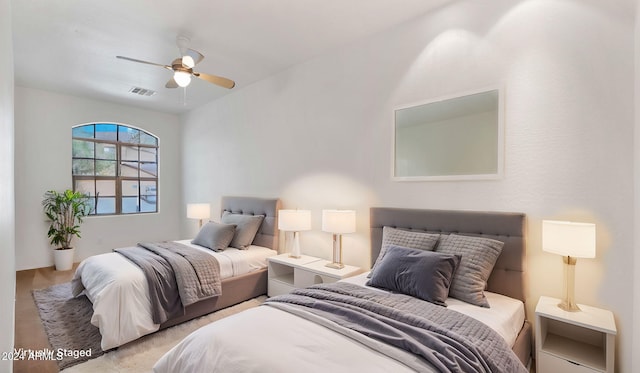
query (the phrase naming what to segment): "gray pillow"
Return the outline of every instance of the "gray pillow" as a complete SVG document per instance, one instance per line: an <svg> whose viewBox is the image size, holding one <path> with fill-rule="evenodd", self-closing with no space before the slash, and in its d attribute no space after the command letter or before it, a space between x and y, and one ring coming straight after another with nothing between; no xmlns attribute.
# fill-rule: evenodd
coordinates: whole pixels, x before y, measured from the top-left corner
<svg viewBox="0 0 640 373"><path fill-rule="evenodd" d="M504 243L496 240L480 237L461 236L459 235L451 234L445 237L436 249L437 252L460 255L461 261L458 269L454 277L450 290L450 296L474 305L489 308L490 306L484 294L487 281L500 254Z"/></svg>
<svg viewBox="0 0 640 373"><path fill-rule="evenodd" d="M234 214L224 210L221 220L222 223L227 224L236 224L236 229L235 234L229 246L241 249L245 249L251 245L260 226L264 218L264 215L254 215Z"/></svg>
<svg viewBox="0 0 640 373"><path fill-rule="evenodd" d="M381 261L372 276L367 285L399 292L419 298L432 303L446 307L446 301L453 276L460 261L460 256L440 253L391 245L387 249L387 253Z"/></svg>
<svg viewBox="0 0 640 373"><path fill-rule="evenodd" d="M409 248L424 250L433 251L437 243L440 236L439 234L433 234L422 232L416 232L403 230L385 226L383 228L383 234L380 252L368 276L370 279L378 264L384 257L389 246L394 245Z"/></svg>
<svg viewBox="0 0 640 373"><path fill-rule="evenodd" d="M205 247L215 251L221 251L227 248L232 240L236 229L236 226L232 224L222 224L213 222L209 222L203 226L191 243Z"/></svg>

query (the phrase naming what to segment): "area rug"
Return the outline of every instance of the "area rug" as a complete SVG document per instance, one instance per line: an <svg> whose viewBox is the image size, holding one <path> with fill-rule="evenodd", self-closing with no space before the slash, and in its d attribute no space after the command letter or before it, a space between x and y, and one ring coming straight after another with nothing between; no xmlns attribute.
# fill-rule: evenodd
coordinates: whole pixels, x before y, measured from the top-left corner
<svg viewBox="0 0 640 373"><path fill-rule="evenodd" d="M255 307L263 303L266 297L262 296L164 330L152 334L105 353L100 349L100 335L97 328L90 324L92 310L90 301L85 297L72 298L70 283L65 283L42 290L34 290L33 295L54 352L59 348L73 350L86 350L92 347L91 356L87 358L82 357L66 359L58 366L66 373L78 373L113 372L124 373L151 372L153 366L158 359L190 333L207 324L246 309ZM69 316L66 312L72 312L73 316ZM92 328L97 333L92 335ZM69 347L74 345L78 347Z"/></svg>
<svg viewBox="0 0 640 373"><path fill-rule="evenodd" d="M60 370L68 367L99 356L103 354L100 345L101 336L97 327L93 326L90 322L92 314L92 305L85 295L76 298L72 297L71 283L63 283L40 290L33 290L33 296L54 355L50 358L56 358ZM79 351L84 351L81 357Z"/></svg>

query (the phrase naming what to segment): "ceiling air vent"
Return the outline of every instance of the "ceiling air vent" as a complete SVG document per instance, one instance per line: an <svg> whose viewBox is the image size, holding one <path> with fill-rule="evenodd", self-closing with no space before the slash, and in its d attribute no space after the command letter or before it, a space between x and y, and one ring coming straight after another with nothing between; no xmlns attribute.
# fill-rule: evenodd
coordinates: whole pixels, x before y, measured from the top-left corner
<svg viewBox="0 0 640 373"><path fill-rule="evenodd" d="M155 91L148 89L137 87L132 87L129 91L129 93L135 94L143 96L152 96L156 94L156 91Z"/></svg>

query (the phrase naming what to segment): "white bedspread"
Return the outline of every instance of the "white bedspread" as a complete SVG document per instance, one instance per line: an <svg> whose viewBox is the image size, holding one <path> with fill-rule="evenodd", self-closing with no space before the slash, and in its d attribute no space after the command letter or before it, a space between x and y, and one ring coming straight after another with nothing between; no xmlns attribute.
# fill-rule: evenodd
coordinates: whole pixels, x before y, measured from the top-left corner
<svg viewBox="0 0 640 373"><path fill-rule="evenodd" d="M272 307L260 306L212 323L192 333L161 358L154 367L155 373L167 373L171 372L192 373L210 371L230 373L275 372L287 373L302 372L308 373L371 372L412 372L416 371L429 372L433 369L420 359L413 357L413 369L390 357L396 354L409 354L399 349L385 345L387 355L381 354L344 335L305 319ZM494 329L512 346L524 322L524 307L523 302L497 294L485 292L491 306L489 309L475 306L450 298L446 301L450 308L473 317ZM345 281L363 286L367 279L366 273L341 281ZM370 338L369 343L381 344Z"/></svg>
<svg viewBox="0 0 640 373"><path fill-rule="evenodd" d="M74 291L83 290L92 303L94 312L91 320L92 324L99 328L102 336L101 347L105 351L116 347L158 330L160 324L154 324L152 320L147 282L141 269L123 256L116 253L108 253L90 257L81 262L74 275ZM273 250L258 246L251 246L246 250L241 250L229 248L219 253L198 246L190 244L190 239L178 242L203 251L215 256L220 264L220 272L223 279L248 273L266 267L266 258L278 253Z"/></svg>
<svg viewBox="0 0 640 373"><path fill-rule="evenodd" d="M197 373L204 372L249 373L275 372L282 373L350 373L354 372L383 373L416 372L397 361L361 344L355 340L337 333L330 329L284 311L269 306L260 306L228 317L203 327L188 336L159 360L152 369L157 373ZM425 363L419 362L424 369L419 370L427 373L432 370ZM391 349L399 350L393 347L387 346Z"/></svg>

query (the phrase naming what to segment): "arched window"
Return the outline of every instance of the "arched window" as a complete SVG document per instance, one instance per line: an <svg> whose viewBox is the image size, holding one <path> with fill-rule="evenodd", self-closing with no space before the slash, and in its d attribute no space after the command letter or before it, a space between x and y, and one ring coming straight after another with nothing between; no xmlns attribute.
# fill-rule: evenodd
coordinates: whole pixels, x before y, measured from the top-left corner
<svg viewBox="0 0 640 373"><path fill-rule="evenodd" d="M97 123L75 126L72 130L72 173L74 190L88 194L92 200L92 214L101 215L147 213L158 211L158 138L143 130L126 125L109 123Z"/></svg>

